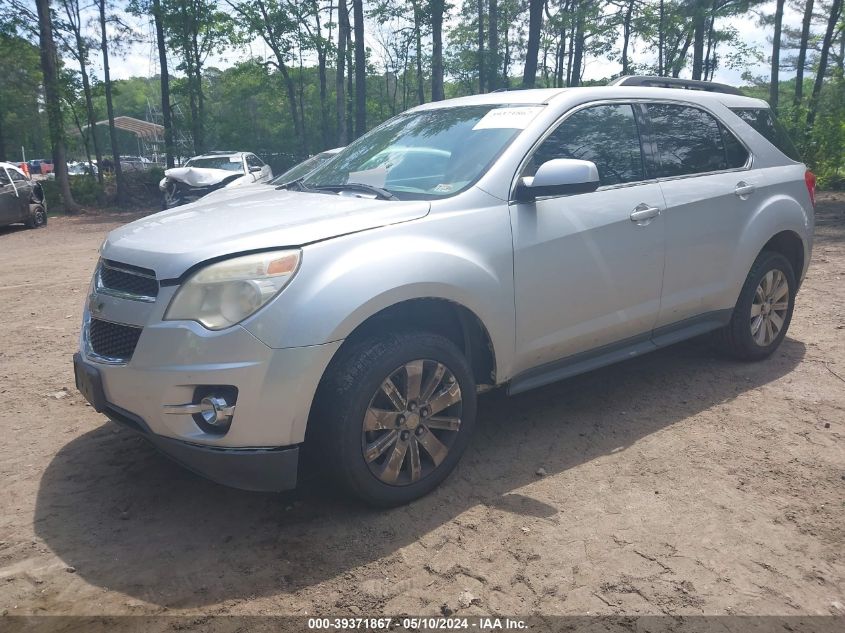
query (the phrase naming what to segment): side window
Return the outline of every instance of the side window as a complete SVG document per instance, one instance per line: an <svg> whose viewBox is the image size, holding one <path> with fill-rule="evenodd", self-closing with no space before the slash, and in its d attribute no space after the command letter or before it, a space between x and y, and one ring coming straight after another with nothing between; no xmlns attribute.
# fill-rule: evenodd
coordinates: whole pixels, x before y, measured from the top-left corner
<svg viewBox="0 0 845 633"><path fill-rule="evenodd" d="M726 155L727 167L731 169L741 168L747 163L749 156L748 150L744 146L731 131L721 124L719 124Z"/></svg>
<svg viewBox="0 0 845 633"><path fill-rule="evenodd" d="M6 170L2 167L0 167L0 187L4 187L10 184L11 182L7 174Z"/></svg>
<svg viewBox="0 0 845 633"><path fill-rule="evenodd" d="M786 131L768 108L740 108L731 110L764 137L789 158L797 162L801 162L801 156L789 137Z"/></svg>
<svg viewBox="0 0 845 633"><path fill-rule="evenodd" d="M652 134L657 147L658 177L668 177L710 172L728 169L727 160L719 124L714 117L697 108L671 104L648 104L647 109L651 123Z"/></svg>
<svg viewBox="0 0 845 633"><path fill-rule="evenodd" d="M537 149L528 168L533 174L540 165L549 160L563 158L589 160L596 164L602 186L645 180L642 152L637 125L632 106L628 104L592 106L579 111L565 119L558 127Z"/></svg>
<svg viewBox="0 0 845 633"><path fill-rule="evenodd" d="M257 156L250 154L247 158L247 162L249 167L259 167L259 168L264 166L264 164Z"/></svg>
<svg viewBox="0 0 845 633"><path fill-rule="evenodd" d="M26 177L18 172L13 170L9 170L9 174L10 174L12 180L19 182L25 182L27 181Z"/></svg>

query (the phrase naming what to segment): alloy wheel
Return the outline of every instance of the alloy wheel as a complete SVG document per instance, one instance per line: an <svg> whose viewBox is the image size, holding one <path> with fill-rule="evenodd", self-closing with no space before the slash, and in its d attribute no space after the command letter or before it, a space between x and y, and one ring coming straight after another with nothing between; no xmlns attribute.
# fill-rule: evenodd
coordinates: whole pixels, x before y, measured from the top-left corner
<svg viewBox="0 0 845 633"><path fill-rule="evenodd" d="M784 325L789 306L789 283L783 272L777 269L772 269L765 274L758 285L751 305L750 324L751 335L757 345L765 347L771 344L778 336Z"/></svg>
<svg viewBox="0 0 845 633"><path fill-rule="evenodd" d="M371 473L384 483L400 486L413 484L428 476L440 466L448 454L461 428L462 396L460 386L451 371L442 363L427 359L417 359L403 365L387 376L371 399L365 414L362 427L362 453Z"/></svg>

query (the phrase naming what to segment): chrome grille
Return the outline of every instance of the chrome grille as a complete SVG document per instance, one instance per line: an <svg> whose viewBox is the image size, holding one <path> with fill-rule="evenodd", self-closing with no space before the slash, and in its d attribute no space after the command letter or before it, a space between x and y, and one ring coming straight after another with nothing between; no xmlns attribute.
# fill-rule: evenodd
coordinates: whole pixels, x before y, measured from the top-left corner
<svg viewBox="0 0 845 633"><path fill-rule="evenodd" d="M106 361L126 363L131 359L143 328L113 323L108 321L92 318L88 324L87 340L92 353Z"/></svg>
<svg viewBox="0 0 845 633"><path fill-rule="evenodd" d="M153 302L156 298L159 290L159 285L153 270L143 268L102 259L97 272L97 291L132 300Z"/></svg>

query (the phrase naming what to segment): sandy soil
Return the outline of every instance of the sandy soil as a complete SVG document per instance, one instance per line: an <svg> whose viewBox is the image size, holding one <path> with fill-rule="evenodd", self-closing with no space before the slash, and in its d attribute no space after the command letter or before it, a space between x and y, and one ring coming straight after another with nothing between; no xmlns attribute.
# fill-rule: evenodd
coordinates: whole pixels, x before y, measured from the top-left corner
<svg viewBox="0 0 845 633"><path fill-rule="evenodd" d="M217 486L186 472L92 410L74 390L70 356L76 347L82 304L101 239L128 216L52 219L45 230L0 229L0 564L0 614L443 614L838 614L845 602L845 198L827 195L819 206L816 249L788 337L774 358L758 364L741 364L717 358L705 341L695 341L510 399L497 391L481 398L478 433L458 469L436 493L408 507L378 512L357 507L333 492L311 486L287 495L250 494Z"/></svg>

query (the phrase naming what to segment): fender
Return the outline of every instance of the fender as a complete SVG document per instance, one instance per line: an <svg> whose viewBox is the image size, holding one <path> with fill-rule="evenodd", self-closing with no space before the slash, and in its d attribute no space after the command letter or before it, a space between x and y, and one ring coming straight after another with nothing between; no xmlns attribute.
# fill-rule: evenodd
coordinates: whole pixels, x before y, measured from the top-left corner
<svg viewBox="0 0 845 633"><path fill-rule="evenodd" d="M315 345L342 340L368 319L384 309L407 300L426 298L443 299L461 305L477 316L487 330L495 351L497 377L502 380L510 374L514 343L514 313L512 251L510 224L505 204L466 212L430 215L420 220L345 236L304 247L300 269L291 283L272 304L244 323L246 328L271 348L282 348ZM448 217L450 227L466 222L466 230L453 231L454 238L441 238L444 233L438 224ZM286 306L297 306L294 312ZM478 222L482 213L485 222Z"/></svg>
<svg viewBox="0 0 845 633"><path fill-rule="evenodd" d="M792 181L791 186L796 191L782 192L769 195L749 217L742 230L733 259L732 275L724 301L725 307L733 307L738 299L742 286L754 261L769 240L778 233L788 231L796 234L802 241L804 253L803 270L794 272L799 280L803 278L809 264L812 248L812 237L814 221L812 209L804 183ZM786 184L785 179L780 182L780 190ZM806 199L807 203L803 206L799 201ZM799 166L803 175L803 166Z"/></svg>

